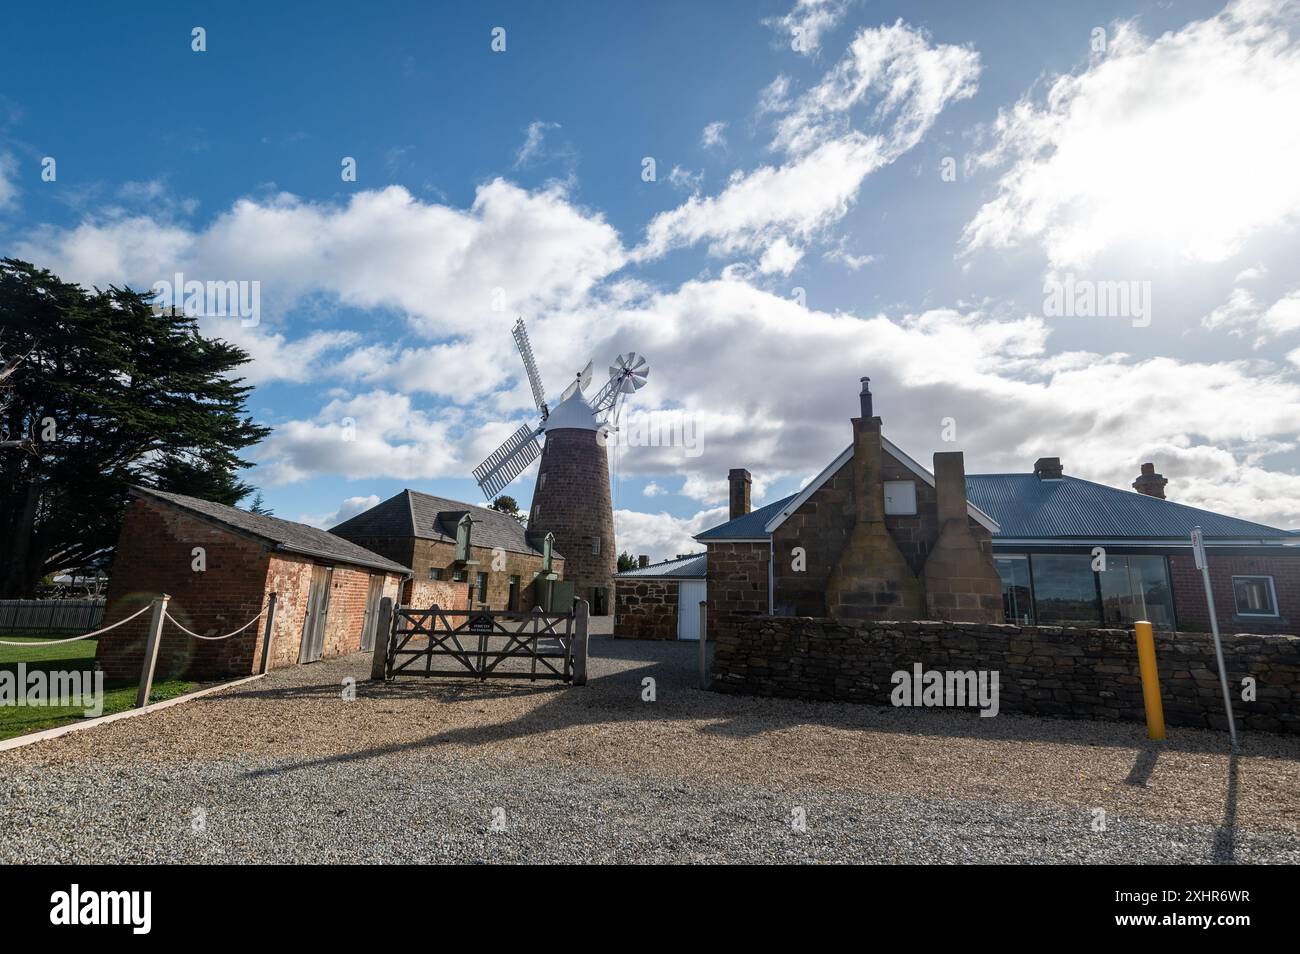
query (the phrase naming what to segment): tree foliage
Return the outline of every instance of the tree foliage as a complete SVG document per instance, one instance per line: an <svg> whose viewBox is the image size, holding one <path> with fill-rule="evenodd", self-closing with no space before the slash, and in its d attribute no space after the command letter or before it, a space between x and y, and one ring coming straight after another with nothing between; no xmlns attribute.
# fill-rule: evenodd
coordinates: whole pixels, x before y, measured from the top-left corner
<svg viewBox="0 0 1300 954"><path fill-rule="evenodd" d="M633 569L637 566L637 559L631 554L625 551L618 554L617 561L617 572L623 572Z"/></svg>
<svg viewBox="0 0 1300 954"><path fill-rule="evenodd" d="M150 296L119 287L89 291L24 262L0 258L0 341L7 355L24 357L10 378L0 431L24 444L0 451L0 598L29 595L43 576L90 562L115 544L130 485L139 484L233 505L252 490L237 474L249 464L238 453L270 433L246 416L245 402L250 389L233 372L249 360L246 352L230 343L200 336L195 319L152 309Z"/></svg>

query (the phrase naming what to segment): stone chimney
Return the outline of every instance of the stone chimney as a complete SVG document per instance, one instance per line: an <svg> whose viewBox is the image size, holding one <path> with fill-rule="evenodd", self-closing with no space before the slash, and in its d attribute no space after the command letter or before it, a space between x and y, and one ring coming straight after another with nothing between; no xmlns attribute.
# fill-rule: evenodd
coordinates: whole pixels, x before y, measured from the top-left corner
<svg viewBox="0 0 1300 954"><path fill-rule="evenodd" d="M648 567L650 563L649 555L638 555L637 562L638 567L643 568Z"/></svg>
<svg viewBox="0 0 1300 954"><path fill-rule="evenodd" d="M1168 482L1164 476L1155 472L1153 463L1148 462L1141 464L1141 475L1133 482L1132 486L1138 493L1162 499L1166 498L1165 489Z"/></svg>
<svg viewBox="0 0 1300 954"><path fill-rule="evenodd" d="M1034 469L1034 475L1040 479L1061 479L1063 476L1063 468L1059 457L1048 457L1044 458L1040 458L1035 462Z"/></svg>
<svg viewBox="0 0 1300 954"><path fill-rule="evenodd" d="M925 586L927 619L968 622L1002 622L1002 584L991 554L991 535L982 541L971 527L965 486L964 457L963 452L941 452L934 455L934 473L940 534L926 560L923 573Z"/></svg>
<svg viewBox="0 0 1300 954"><path fill-rule="evenodd" d="M924 596L921 584L886 526L884 511L882 420L878 417L859 417L852 420L854 436L853 455L850 464L853 476L854 524L828 580L825 594L827 614L837 618L910 620L920 618L924 610ZM862 411L870 413L871 396L864 377L860 399Z"/></svg>
<svg viewBox="0 0 1300 954"><path fill-rule="evenodd" d="M729 485L730 519L734 520L751 512L751 489L752 479L749 471L738 468L729 470Z"/></svg>

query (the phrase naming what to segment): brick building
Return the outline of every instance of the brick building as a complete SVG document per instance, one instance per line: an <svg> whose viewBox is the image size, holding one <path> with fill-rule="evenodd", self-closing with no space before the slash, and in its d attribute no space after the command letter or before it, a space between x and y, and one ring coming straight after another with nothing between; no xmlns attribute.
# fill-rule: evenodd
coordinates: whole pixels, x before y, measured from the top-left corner
<svg viewBox="0 0 1300 954"><path fill-rule="evenodd" d="M262 611L271 592L278 594L268 669L359 651L373 644L380 598L397 598L407 567L316 528L176 494L136 488L125 516L111 571L105 625L126 617L164 592L170 597L168 612L185 627L202 635L220 635L236 629ZM260 671L265 630L261 621L229 640L197 640L165 622L156 671L157 675L199 678L246 675ZM97 660L109 679L136 679L141 671L149 618L147 613L99 638Z"/></svg>
<svg viewBox="0 0 1300 954"><path fill-rule="evenodd" d="M933 471L923 468L884 436L864 379L860 416L853 419L853 442L800 492L751 510L750 474L740 469L729 472L730 520L695 536L704 545L708 619L735 613L862 619L935 620L1120 628L1145 617L1161 630L1205 631L1210 623L1200 571L1194 565L1190 535L1199 526L1205 539L1219 625L1226 632L1295 633L1300 614L1300 539L1286 531L1172 502L1163 497L1169 480L1145 463L1130 492L1065 475L1059 458L1040 458L1032 473L966 475L961 452L935 453ZM647 588L635 595L637 620L625 634L669 639L671 611L650 609L647 601L669 601L669 587Z"/></svg>
<svg viewBox="0 0 1300 954"><path fill-rule="evenodd" d="M698 553L651 565L644 555L638 567L617 574L615 579L614 634L621 637L651 639L699 639L699 602L704 600L706 589L706 553Z"/></svg>
<svg viewBox="0 0 1300 954"><path fill-rule="evenodd" d="M446 608L464 608L471 605L501 610L529 610L535 606L568 609L573 599L572 586L563 586L565 561L546 533L528 533L520 522L509 514L408 489L331 529L330 533L411 568L412 578L403 596L403 603L416 606L439 605Z"/></svg>

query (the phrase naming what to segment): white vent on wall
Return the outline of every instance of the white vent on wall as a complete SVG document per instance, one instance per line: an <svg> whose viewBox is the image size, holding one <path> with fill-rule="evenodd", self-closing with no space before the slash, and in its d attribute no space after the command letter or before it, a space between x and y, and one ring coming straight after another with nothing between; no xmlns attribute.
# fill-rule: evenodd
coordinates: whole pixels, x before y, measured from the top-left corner
<svg viewBox="0 0 1300 954"><path fill-rule="evenodd" d="M885 510L886 515L913 515L917 514L915 482L911 481L886 481L884 484Z"/></svg>

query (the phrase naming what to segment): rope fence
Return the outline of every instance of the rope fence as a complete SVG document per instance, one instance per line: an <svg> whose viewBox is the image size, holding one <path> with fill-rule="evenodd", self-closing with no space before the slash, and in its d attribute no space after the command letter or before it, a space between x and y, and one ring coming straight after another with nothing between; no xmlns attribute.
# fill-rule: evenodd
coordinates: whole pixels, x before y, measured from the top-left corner
<svg viewBox="0 0 1300 954"><path fill-rule="evenodd" d="M166 619L171 621L174 625L184 633L194 638L203 640L216 641L227 639L239 634L261 618L265 613L264 609L238 629L221 636L207 636L196 633L186 628L168 612L164 613Z"/></svg>
<svg viewBox="0 0 1300 954"><path fill-rule="evenodd" d="M35 641L25 640L20 641L0 640L0 645L24 647L34 647L64 644L82 640L100 635L134 619L150 609L152 604L143 607L129 616L115 623L92 632L73 637L54 640Z"/></svg>

